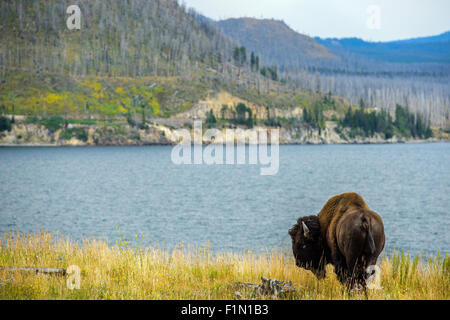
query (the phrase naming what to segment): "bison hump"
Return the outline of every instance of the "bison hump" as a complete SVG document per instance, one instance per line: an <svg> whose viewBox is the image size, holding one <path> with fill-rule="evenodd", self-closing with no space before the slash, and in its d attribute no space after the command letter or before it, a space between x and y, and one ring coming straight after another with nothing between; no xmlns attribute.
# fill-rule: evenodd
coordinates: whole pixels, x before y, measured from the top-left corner
<svg viewBox="0 0 450 320"><path fill-rule="evenodd" d="M319 214L319 222L323 233L325 236L330 225L334 225L341 216L351 208L364 208L368 209L368 207L364 200L359 194L355 193L344 193L333 197L329 199Z"/></svg>

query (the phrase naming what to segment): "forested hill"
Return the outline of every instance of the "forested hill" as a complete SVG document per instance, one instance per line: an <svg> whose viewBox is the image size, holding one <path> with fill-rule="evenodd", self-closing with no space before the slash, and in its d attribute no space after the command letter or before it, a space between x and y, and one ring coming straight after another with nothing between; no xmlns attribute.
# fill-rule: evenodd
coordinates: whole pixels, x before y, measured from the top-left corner
<svg viewBox="0 0 450 320"><path fill-rule="evenodd" d="M269 114L275 114L274 109L284 109L304 107L312 108L315 103L322 100L322 95L290 86L279 77L276 70L259 63L259 57L227 36L206 19L199 21L194 10L188 9L174 0L108 0L71 1L61 0L6 0L0 2L1 35L0 50L0 116L8 116L11 121L19 119L40 124L54 116L63 117L69 124L82 122L86 125L115 121L117 126L128 125L144 128L149 118L158 119L172 118L179 114L190 120L193 116L187 112L217 94L224 93L227 98L217 103L219 110L225 104L230 108L228 118L237 114L235 110L237 101L253 105L253 111L264 110L258 115L261 120ZM81 30L71 30L67 27L68 7L75 4L81 9ZM336 96L336 106L344 108L347 102Z"/></svg>
<svg viewBox="0 0 450 320"><path fill-rule="evenodd" d="M314 39L305 35L296 32L290 28L287 24L282 21L271 19L239 18L232 19L222 20L217 22L218 27L231 37L254 52L260 53L265 64L272 65L296 67L303 67L316 61L321 60L328 60L335 61L339 58Z"/></svg>
<svg viewBox="0 0 450 320"><path fill-rule="evenodd" d="M190 15L186 13L186 9L173 0L131 1L113 0L109 1L97 0L82 1L78 0L2 0L0 6L0 31L2 39L0 45L0 64L4 68L16 68L20 70L66 73L73 75L138 76L154 75L167 76L189 72L200 64L215 68L219 62L229 60L232 54L234 45L232 40L207 24L198 22ZM69 30L65 24L69 15L65 12L69 6L76 4L81 8L81 30Z"/></svg>
<svg viewBox="0 0 450 320"><path fill-rule="evenodd" d="M222 128L240 126L251 128L255 126L281 127L285 130L284 141L297 143L348 142L361 136L375 141L425 138L431 136L430 125L447 129L449 122L446 91L429 91L432 102L420 90L413 89L405 101L405 91L393 91L389 88L372 91L373 83L335 79L305 67L296 68L299 64L320 61L336 61L340 60L312 38L299 35L280 21L261 21L281 33L266 34L268 43L285 38L288 42L275 45L278 53L271 57L270 51L256 52L251 47L226 35L214 22L181 5L175 0L35 0L2 0L0 4L0 143L59 143L66 140L72 143L111 144L169 143L170 129L191 126L192 119L202 119L208 127ZM300 61L290 70L279 65L270 65L271 59L278 59L280 49ZM81 12L80 30L69 30L67 20L71 13L66 10L73 5L78 5ZM387 109L393 116L397 103L406 107L405 121L400 122L374 110ZM261 24L250 19L249 33L256 32L252 23ZM346 114L351 107L362 112ZM419 95L422 100L413 99Z"/></svg>
<svg viewBox="0 0 450 320"><path fill-rule="evenodd" d="M247 18L240 18L215 22L221 29L235 40L261 56L262 61L278 70L278 77L299 88L317 91L324 94L331 92L347 99L353 104L359 104L371 108L386 109L393 115L397 104L408 105L413 114L419 114L436 126L450 128L450 93L448 83L450 76L450 45L448 33L431 37L381 43L373 43L354 38L346 39L314 39L296 32L283 22L275 20Z"/></svg>

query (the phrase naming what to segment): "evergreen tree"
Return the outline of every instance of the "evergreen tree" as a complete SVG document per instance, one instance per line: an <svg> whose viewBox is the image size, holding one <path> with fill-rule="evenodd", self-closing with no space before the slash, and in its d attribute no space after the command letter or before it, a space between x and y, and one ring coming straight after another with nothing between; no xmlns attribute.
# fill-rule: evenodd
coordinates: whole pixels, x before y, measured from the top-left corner
<svg viewBox="0 0 450 320"><path fill-rule="evenodd" d="M251 70L252 72L255 71L256 60L255 57L254 52L251 52L250 65L251 63Z"/></svg>
<svg viewBox="0 0 450 320"><path fill-rule="evenodd" d="M217 123L216 118L214 115L212 108L208 114L207 113L206 123L208 127L209 128L210 128L216 124Z"/></svg>
<svg viewBox="0 0 450 320"><path fill-rule="evenodd" d="M0 132L7 131L11 131L11 121L7 117L1 116L0 117Z"/></svg>

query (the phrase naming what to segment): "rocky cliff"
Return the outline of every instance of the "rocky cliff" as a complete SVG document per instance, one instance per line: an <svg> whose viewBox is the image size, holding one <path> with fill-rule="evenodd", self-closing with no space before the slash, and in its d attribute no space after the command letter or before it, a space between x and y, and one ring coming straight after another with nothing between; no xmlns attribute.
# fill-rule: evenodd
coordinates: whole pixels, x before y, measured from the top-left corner
<svg viewBox="0 0 450 320"><path fill-rule="evenodd" d="M32 146L111 146L156 145L176 145L180 140L176 129L185 129L193 136L192 121L173 121L163 124L156 121L141 129L133 128L127 125L121 128L89 126L77 126L87 134L81 138L76 136L68 137L63 135L63 128L53 133L44 127L33 124L14 124L11 131L0 132L0 145L5 146L11 145ZM314 129L304 126L292 128L279 128L279 144L371 144L392 143L449 141L449 136L440 135L436 138L425 140L406 139L395 136L387 140L377 134L372 137L357 137L351 138L347 130L338 133L336 122L326 121L326 128L322 130ZM261 126L254 126L255 130L261 129L269 131L269 142L270 140L270 131L277 128ZM227 128L219 128L223 141L227 143L226 134ZM212 141L203 135L202 143L207 144ZM203 127L203 134L207 130Z"/></svg>

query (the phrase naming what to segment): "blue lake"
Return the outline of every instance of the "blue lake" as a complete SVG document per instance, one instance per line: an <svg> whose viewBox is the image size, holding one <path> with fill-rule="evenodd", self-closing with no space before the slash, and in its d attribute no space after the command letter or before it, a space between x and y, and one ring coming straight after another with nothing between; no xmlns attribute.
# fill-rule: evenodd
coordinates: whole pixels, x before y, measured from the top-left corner
<svg viewBox="0 0 450 320"><path fill-rule="evenodd" d="M433 255L440 249L443 254L450 251L450 144L430 144L364 145L279 146L280 166L276 176L260 176L260 165L174 165L171 160L172 147L156 146L148 147L0 148L0 234L7 231L34 232L44 229L78 240L88 237L101 238L113 245L119 237L118 226L123 237L133 240L140 234L144 235L141 244L171 248L182 241L186 245L209 245L214 251L260 251L271 247L290 248L290 238L287 232L299 216L317 214L330 197L343 192L356 192L362 195L370 207L383 217L387 241L385 253L403 249L407 253Z"/></svg>

